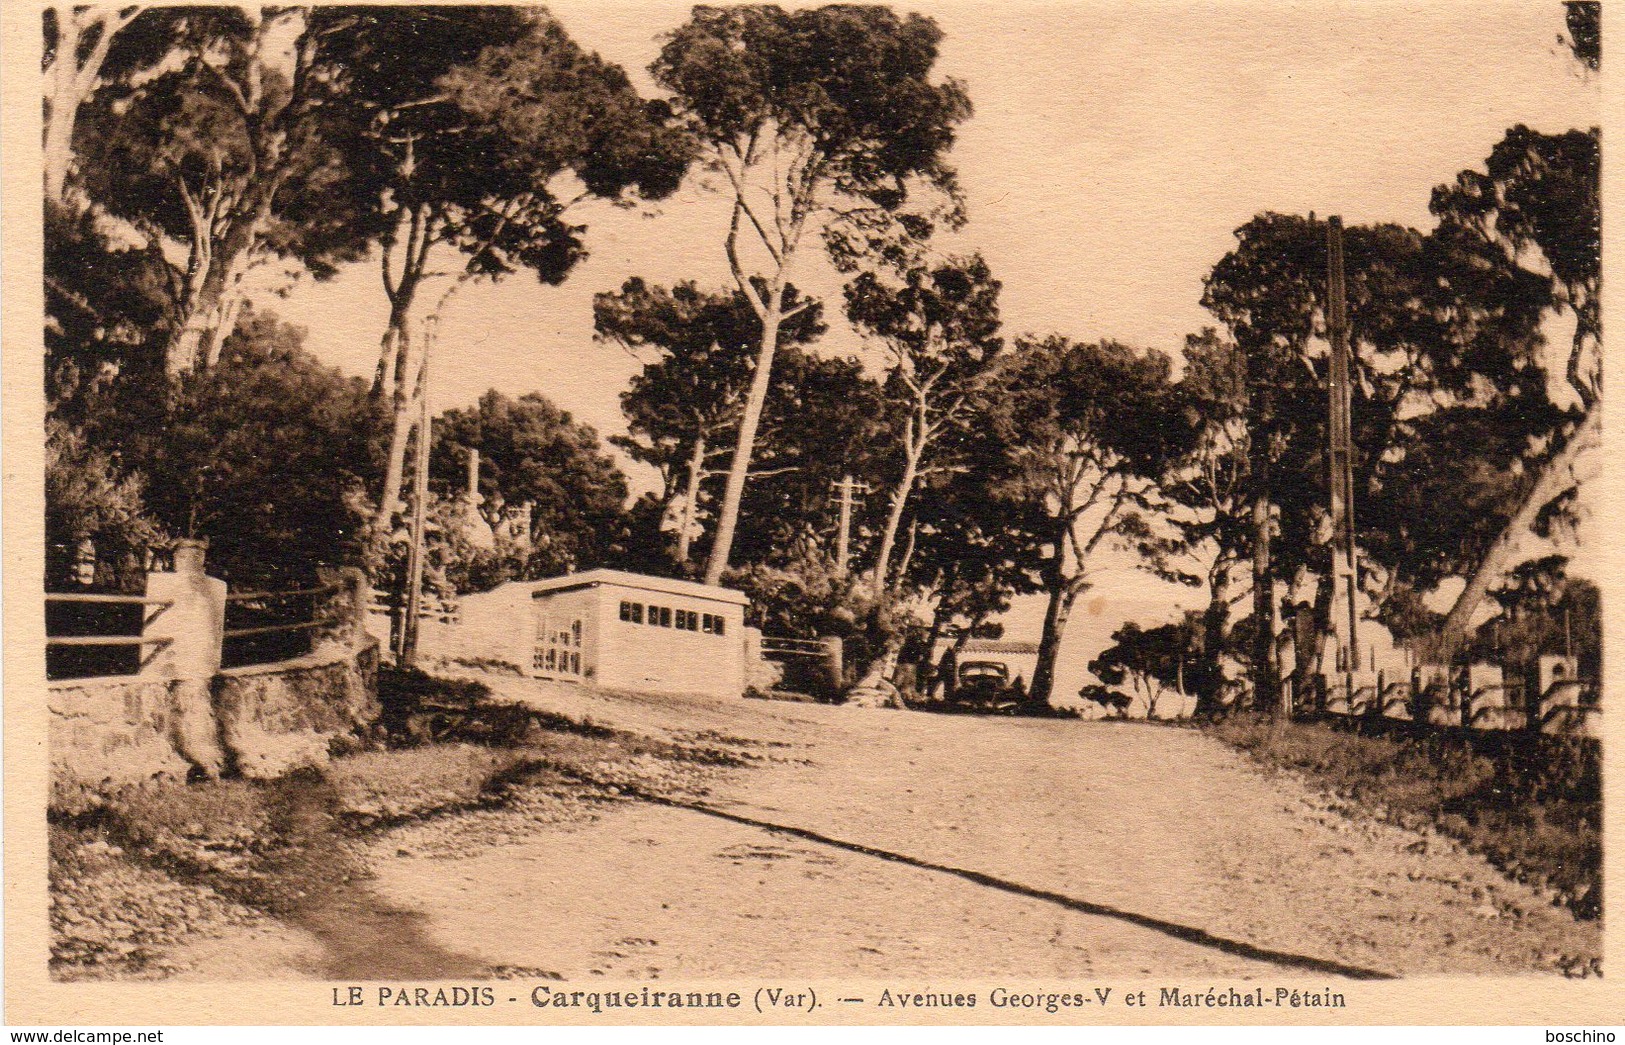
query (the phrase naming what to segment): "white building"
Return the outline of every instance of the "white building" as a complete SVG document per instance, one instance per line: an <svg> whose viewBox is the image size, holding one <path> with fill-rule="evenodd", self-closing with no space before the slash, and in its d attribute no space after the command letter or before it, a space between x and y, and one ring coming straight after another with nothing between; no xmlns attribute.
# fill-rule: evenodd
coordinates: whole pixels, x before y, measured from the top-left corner
<svg viewBox="0 0 1625 1045"><path fill-rule="evenodd" d="M536 677L587 683L606 688L740 697L745 689L746 631L742 617L748 599L736 590L603 568L537 581L509 582L492 591L462 598L459 624L447 629L444 653L510 662Z"/></svg>

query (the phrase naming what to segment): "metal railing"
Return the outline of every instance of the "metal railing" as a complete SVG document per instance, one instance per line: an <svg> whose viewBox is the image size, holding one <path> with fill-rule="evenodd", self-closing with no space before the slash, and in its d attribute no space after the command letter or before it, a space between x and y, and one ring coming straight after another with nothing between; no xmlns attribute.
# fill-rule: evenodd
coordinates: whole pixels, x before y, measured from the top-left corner
<svg viewBox="0 0 1625 1045"><path fill-rule="evenodd" d="M223 633L222 664L227 667L241 667L293 658L312 652L312 632L340 624L339 615L334 612L334 596L345 591L345 584L334 583L311 587L278 591L253 591L229 593L225 596L227 625ZM289 605L300 599L310 599L308 606Z"/></svg>
<svg viewBox="0 0 1625 1045"><path fill-rule="evenodd" d="M47 678L52 680L140 674L171 641L167 638L145 636L144 631L174 602L168 599L106 593L49 593L45 594L47 626ZM106 632L98 629L111 626L129 627L135 622L90 618L62 620L51 608L77 605L109 607L122 606L142 607L138 632ZM129 650L134 655L118 656L96 655ZM75 633L49 633L56 628L71 628ZM77 633L80 628L97 629L84 633ZM157 607L148 614L144 607Z"/></svg>
<svg viewBox="0 0 1625 1045"><path fill-rule="evenodd" d="M763 656L807 656L822 657L828 655L828 648L823 640L763 636L760 645L760 651Z"/></svg>
<svg viewBox="0 0 1625 1045"><path fill-rule="evenodd" d="M421 598L418 608L418 620L431 620L446 624L458 624L461 620L461 602L457 599L425 593ZM398 615L400 610L400 599L389 594L375 591L368 607L368 611L376 615L393 617Z"/></svg>

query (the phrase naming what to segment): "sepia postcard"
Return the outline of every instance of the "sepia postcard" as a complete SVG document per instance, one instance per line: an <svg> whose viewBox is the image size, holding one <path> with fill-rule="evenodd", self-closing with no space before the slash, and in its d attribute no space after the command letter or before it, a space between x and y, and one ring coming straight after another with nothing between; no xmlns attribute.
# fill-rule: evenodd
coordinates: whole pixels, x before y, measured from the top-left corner
<svg viewBox="0 0 1625 1045"><path fill-rule="evenodd" d="M1587 1034L1620 1022L1621 718L1606 696L1620 680L1621 458L1604 423L1604 199L1622 197L1601 146L1610 101L1601 5L1591 0L734 3L565 0L533 4L6 3L4 13L5 1023L11 1026L1542 1025Z"/></svg>

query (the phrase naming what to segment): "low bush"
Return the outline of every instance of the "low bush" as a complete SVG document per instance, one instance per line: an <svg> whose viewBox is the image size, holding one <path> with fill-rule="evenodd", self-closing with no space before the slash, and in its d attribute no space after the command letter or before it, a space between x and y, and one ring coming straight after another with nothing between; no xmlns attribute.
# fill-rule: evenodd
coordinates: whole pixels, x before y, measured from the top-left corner
<svg viewBox="0 0 1625 1045"><path fill-rule="evenodd" d="M393 746L406 746L437 738L432 729L437 717L471 709L487 700L491 692L489 686L477 680L444 678L411 668L387 666L379 667L377 687L381 710L380 723Z"/></svg>

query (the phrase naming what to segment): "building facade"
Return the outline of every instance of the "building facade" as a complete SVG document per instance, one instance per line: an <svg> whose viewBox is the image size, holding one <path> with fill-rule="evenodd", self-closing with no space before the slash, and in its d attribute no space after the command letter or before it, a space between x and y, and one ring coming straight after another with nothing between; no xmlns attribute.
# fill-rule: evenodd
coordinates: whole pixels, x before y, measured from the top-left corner
<svg viewBox="0 0 1625 1045"><path fill-rule="evenodd" d="M534 677L646 692L695 693L739 698L745 689L746 663L745 595L730 589L609 569L596 569L538 581L510 582L490 592L464 597L453 643L457 654L510 662Z"/></svg>

